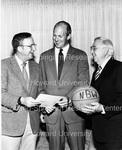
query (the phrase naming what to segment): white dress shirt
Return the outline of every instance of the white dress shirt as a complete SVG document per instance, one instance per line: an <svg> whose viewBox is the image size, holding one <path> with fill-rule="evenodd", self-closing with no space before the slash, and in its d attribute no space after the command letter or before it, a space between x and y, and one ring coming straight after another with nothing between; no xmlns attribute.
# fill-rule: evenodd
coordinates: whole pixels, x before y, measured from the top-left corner
<svg viewBox="0 0 122 150"><path fill-rule="evenodd" d="M107 63L111 58L111 56L109 57L104 61L103 62L100 66L102 67L101 72L100 70L100 74Z"/></svg>
<svg viewBox="0 0 122 150"><path fill-rule="evenodd" d="M20 68L21 72L22 72L23 67L23 63L15 53L15 58ZM29 64L27 60L26 63L27 63L25 67L28 75L28 77L30 77L29 74Z"/></svg>

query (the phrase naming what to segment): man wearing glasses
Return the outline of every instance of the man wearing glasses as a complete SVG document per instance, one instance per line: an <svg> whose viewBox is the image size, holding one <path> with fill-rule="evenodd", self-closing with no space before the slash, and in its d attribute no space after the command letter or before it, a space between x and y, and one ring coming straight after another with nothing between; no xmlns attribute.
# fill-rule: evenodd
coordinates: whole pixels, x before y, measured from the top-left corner
<svg viewBox="0 0 122 150"><path fill-rule="evenodd" d="M91 48L91 53L93 57L94 62L96 62L98 67L97 68L93 74L92 80L91 83L92 86L97 89L98 93L99 93L100 99L99 103L92 103L83 107L82 110L83 112L88 114L92 114L92 123L93 135L96 149L99 150L122 150L122 62L118 61L114 59L114 50L112 42L108 39L104 37L97 37L94 41L93 45Z"/></svg>
<svg viewBox="0 0 122 150"><path fill-rule="evenodd" d="M13 51L13 56L9 58L2 60L1 67L1 74L2 102L1 101L2 108L2 149L5 150L34 150L35 148L36 141L38 132L39 132L39 111L33 102L34 100L37 96L38 88L38 84L36 84L39 80L39 71L38 64L37 64L32 60L34 56L34 52L36 49L33 37L30 33L25 32L23 33L19 33L14 36L12 41Z"/></svg>

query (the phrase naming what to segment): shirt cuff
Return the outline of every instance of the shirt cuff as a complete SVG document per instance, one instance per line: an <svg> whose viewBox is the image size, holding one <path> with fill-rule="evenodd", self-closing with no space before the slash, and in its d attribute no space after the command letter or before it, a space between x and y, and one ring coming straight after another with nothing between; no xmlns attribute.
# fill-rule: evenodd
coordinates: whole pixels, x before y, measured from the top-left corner
<svg viewBox="0 0 122 150"><path fill-rule="evenodd" d="M105 114L105 110L102 104L101 107L102 109L101 114Z"/></svg>

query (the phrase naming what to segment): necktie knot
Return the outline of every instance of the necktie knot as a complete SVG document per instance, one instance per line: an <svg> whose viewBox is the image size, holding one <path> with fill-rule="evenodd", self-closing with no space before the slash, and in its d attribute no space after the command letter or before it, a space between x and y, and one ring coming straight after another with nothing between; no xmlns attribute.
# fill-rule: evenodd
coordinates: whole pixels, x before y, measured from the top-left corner
<svg viewBox="0 0 122 150"><path fill-rule="evenodd" d="M103 69L101 68L103 67L99 66L98 65L97 72L99 72Z"/></svg>
<svg viewBox="0 0 122 150"><path fill-rule="evenodd" d="M60 49L59 54L59 59L64 59L63 56L64 58L63 53L63 49Z"/></svg>
<svg viewBox="0 0 122 150"><path fill-rule="evenodd" d="M98 66L98 70L101 70L103 68L100 66Z"/></svg>
<svg viewBox="0 0 122 150"><path fill-rule="evenodd" d="M22 63L23 68L25 68L27 63L25 62Z"/></svg>
<svg viewBox="0 0 122 150"><path fill-rule="evenodd" d="M63 49L60 49L60 52L58 52L63 54L62 51L63 53Z"/></svg>

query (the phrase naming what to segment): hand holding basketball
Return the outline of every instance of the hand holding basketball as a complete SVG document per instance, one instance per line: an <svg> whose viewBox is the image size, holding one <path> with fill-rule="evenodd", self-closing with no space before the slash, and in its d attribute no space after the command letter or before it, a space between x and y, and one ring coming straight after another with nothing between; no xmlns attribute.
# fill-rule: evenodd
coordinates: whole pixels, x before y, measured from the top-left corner
<svg viewBox="0 0 122 150"><path fill-rule="evenodd" d="M92 102L94 103L84 105L81 109L81 111L87 114L92 114L96 112L102 112L103 111L102 106L99 102Z"/></svg>
<svg viewBox="0 0 122 150"><path fill-rule="evenodd" d="M92 104L90 103L99 102L99 95L96 89L91 86L85 86L83 87L79 87L75 89L73 93L72 98L71 98L74 105L76 109L80 110L81 111L83 110L84 106L88 106L92 107L90 105Z"/></svg>

